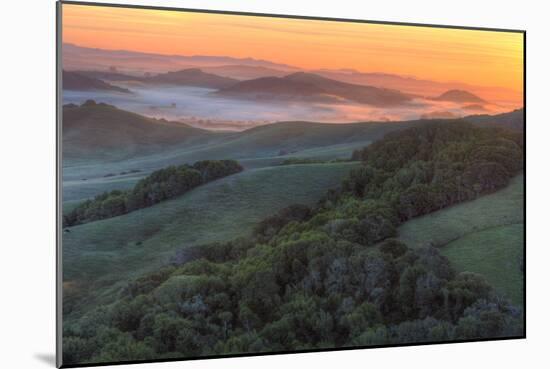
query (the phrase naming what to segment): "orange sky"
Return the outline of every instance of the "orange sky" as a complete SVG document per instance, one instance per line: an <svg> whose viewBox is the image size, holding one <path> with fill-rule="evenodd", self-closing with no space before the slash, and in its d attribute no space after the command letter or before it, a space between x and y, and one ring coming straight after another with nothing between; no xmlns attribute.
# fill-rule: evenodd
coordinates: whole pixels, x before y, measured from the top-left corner
<svg viewBox="0 0 550 369"><path fill-rule="evenodd" d="M83 46L110 49L121 49L166 54L195 55L220 55L236 57L250 57L288 64L308 69L327 68L351 68L365 72L384 72L440 81L458 81L477 85L505 87L517 91L523 91L523 35L519 33L480 31L357 23L350 23L167 11L64 4L63 9L63 41Z"/></svg>

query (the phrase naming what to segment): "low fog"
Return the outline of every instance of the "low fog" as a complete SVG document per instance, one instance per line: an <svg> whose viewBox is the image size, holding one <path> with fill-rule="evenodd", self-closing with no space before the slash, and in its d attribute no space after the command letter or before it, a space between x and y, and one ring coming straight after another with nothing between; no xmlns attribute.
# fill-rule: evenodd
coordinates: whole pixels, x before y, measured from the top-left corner
<svg viewBox="0 0 550 369"><path fill-rule="evenodd" d="M183 122L196 127L212 130L227 130L238 131L279 121L307 121L329 123L343 123L371 121L392 121L411 120L423 118L451 118L474 114L493 114L510 111L517 107L502 103L496 103L479 107L453 103L419 99L398 107L379 108L355 103L329 104L298 102L280 102L252 101L224 98L211 95L214 90L194 87L154 86L127 86L134 94L124 94L101 91L63 91L63 104L73 103L80 104L89 99L114 105L120 108L151 117Z"/></svg>

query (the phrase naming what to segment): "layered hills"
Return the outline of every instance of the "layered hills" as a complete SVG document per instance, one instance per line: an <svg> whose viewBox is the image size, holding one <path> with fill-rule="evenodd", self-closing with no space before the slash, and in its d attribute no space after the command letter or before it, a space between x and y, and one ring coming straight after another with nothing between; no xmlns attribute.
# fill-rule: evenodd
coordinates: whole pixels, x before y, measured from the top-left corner
<svg viewBox="0 0 550 369"><path fill-rule="evenodd" d="M411 97L396 90L386 89L337 81L313 73L297 72L283 77L265 77L243 81L218 91L216 95L249 99L303 100L325 102L338 102L344 100L352 101L358 103L379 106L388 106L402 104L410 101Z"/></svg>

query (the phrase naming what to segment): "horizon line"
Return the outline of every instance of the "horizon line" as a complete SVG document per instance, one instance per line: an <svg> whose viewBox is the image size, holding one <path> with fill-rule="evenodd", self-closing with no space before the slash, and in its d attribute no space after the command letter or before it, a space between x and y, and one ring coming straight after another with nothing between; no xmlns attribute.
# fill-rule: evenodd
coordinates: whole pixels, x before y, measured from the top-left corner
<svg viewBox="0 0 550 369"><path fill-rule="evenodd" d="M102 48L87 46L81 44L77 44L73 42L62 42L61 46L68 45L80 48L105 51L110 52L126 52L144 55L167 57L196 58L204 57L209 58L227 58L239 61L244 61L249 60L268 63L274 65L273 69L276 69L276 66L290 67L299 71L314 72L322 71L337 72L350 71L353 73L374 75L396 76L405 79L409 79L417 81L424 81L442 84L461 84L470 87L495 88L510 91L517 93L524 93L520 90L516 90L512 88L508 87L493 85L475 85L467 82L452 80L442 80L432 79L425 77L420 77L413 75L373 71L364 71L353 68L348 68L344 67L335 69L329 68L308 69L289 64L281 63L266 59L259 59L251 56L242 58L224 55L216 54L207 55L203 54L188 55L182 54L170 54L158 53L116 48L112 49L108 48ZM249 66L251 65L233 64L224 64L218 66ZM192 68L193 67L181 69L169 70L169 72L175 72ZM76 69L85 71L91 69ZM60 52L63 54L62 47ZM201 69L201 67L196 68Z"/></svg>

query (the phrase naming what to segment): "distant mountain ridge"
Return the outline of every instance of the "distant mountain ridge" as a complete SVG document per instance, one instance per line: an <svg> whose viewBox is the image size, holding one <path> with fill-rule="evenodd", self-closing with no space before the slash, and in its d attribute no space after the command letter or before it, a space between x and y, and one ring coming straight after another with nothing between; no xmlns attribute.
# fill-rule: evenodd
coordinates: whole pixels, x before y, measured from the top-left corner
<svg viewBox="0 0 550 369"><path fill-rule="evenodd" d="M205 72L214 74L239 80L246 80L264 77L282 77L289 74L289 70L284 70L262 66L240 65L221 65L223 66L202 67L201 69Z"/></svg>
<svg viewBox="0 0 550 369"><path fill-rule="evenodd" d="M131 93L131 91L127 89L112 85L99 79L79 73L75 72L63 71L62 76L62 86L63 90L93 91L110 91L124 93Z"/></svg>
<svg viewBox="0 0 550 369"><path fill-rule="evenodd" d="M72 104L63 107L63 151L66 159L75 160L101 159L111 161L166 152L176 148L182 152L180 160L173 156L176 163L186 158L193 160L229 158L233 159L257 157L273 157L306 149L359 142L370 142L382 138L386 133L415 125L438 121L443 123L454 120L440 119L394 122L364 122L337 124L292 121L275 123L256 127L240 132L217 132L196 128L180 123L154 119L119 109L110 105L89 101L79 106ZM476 115L458 119L482 126L494 126L519 130L523 129L523 108L512 112L493 116L485 115Z"/></svg>
<svg viewBox="0 0 550 369"><path fill-rule="evenodd" d="M71 70L78 69L96 69L101 68L106 70L112 66L121 67L116 64L117 60L124 60L124 66L128 69L147 71L159 73L181 69L211 66L218 66L231 64L237 65L260 66L288 71L288 72L299 70L299 68L286 64L273 62L266 60L251 58L240 58L225 56L195 55L169 55L123 50L113 50L85 47L65 42L62 46L64 67Z"/></svg>
<svg viewBox="0 0 550 369"><path fill-rule="evenodd" d="M224 88L239 82L239 80L227 77L219 76L211 73L207 73L198 68L190 68L158 74L150 76L140 76L108 71L79 71L74 73L106 81L129 82L139 82L145 84L150 84L202 87L214 89Z"/></svg>
<svg viewBox="0 0 550 369"><path fill-rule="evenodd" d="M446 101L460 103L484 103L488 102L473 93L463 90L459 90L455 89L451 90L445 92L437 97L433 98L433 100L442 101Z"/></svg>
<svg viewBox="0 0 550 369"><path fill-rule="evenodd" d="M175 85L180 85L211 88L215 89L224 88L233 85L239 81L232 78L224 77L209 73L204 72L198 68L190 68L182 70L160 74L150 77L142 78L141 81L148 83L168 84Z"/></svg>
<svg viewBox="0 0 550 369"><path fill-rule="evenodd" d="M102 80L107 81L114 81L118 82L123 81L140 81L144 78L140 74L140 76L122 73L114 71L100 70L74 70L72 72Z"/></svg>
<svg viewBox="0 0 550 369"><path fill-rule="evenodd" d="M195 56L167 55L121 50L109 50L86 47L65 43L62 45L63 57L63 65L66 70L108 70L114 67L121 73L143 76L147 73L161 73L192 68L201 68L204 72L241 80L272 76L280 77L293 72L306 70L296 66L264 60L249 58L238 58L223 56ZM482 96L487 100L492 101L497 100L504 95L510 96L514 103L519 105L522 100L522 91L517 91L506 88L490 86L480 86L457 82L443 82L402 75L369 71L360 71L348 68L338 69L315 69L307 71L338 81L355 84L398 90L404 93L422 96L437 96L447 91L455 89L469 91Z"/></svg>
<svg viewBox="0 0 550 369"><path fill-rule="evenodd" d="M483 114L467 116L462 119L470 122L481 126L494 127L499 127L506 128L519 131L523 131L525 126L525 108L520 108L522 109L517 109L511 112L494 115Z"/></svg>
<svg viewBox="0 0 550 369"><path fill-rule="evenodd" d="M377 106L388 106L401 104L412 100L409 96L398 91L368 86L352 84L329 79L312 73L298 72L281 77L264 77L240 82L218 91L216 95L249 99L277 99L288 100L301 99L310 101L331 102L337 102L345 99L350 101Z"/></svg>

